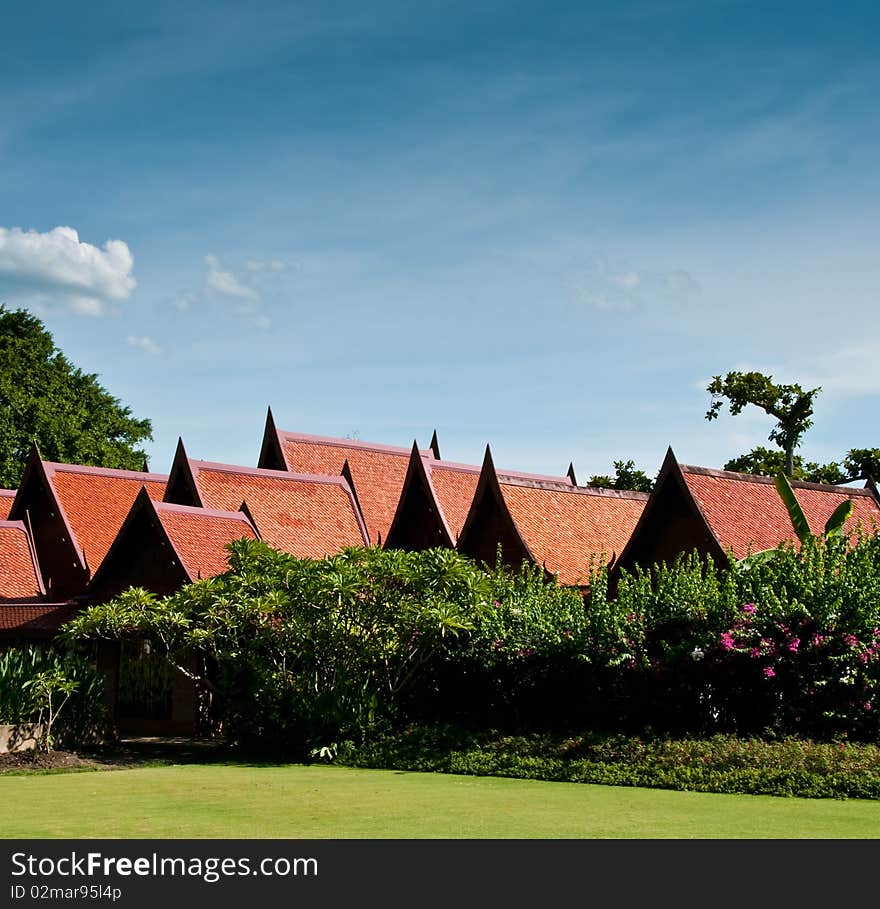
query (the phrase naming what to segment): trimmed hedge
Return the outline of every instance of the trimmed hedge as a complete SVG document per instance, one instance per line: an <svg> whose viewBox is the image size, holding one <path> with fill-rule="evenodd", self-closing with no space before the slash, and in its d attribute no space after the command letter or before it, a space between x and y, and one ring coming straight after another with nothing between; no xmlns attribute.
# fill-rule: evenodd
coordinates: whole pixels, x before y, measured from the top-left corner
<svg viewBox="0 0 880 909"><path fill-rule="evenodd" d="M348 742L340 748L337 761L348 766L463 774L681 790L822 798L880 799L880 747L845 742L821 743L789 738L773 741L717 735L706 739L637 738L591 734L574 737L539 735L512 736L495 733L469 733L453 727L411 727L357 747Z"/></svg>

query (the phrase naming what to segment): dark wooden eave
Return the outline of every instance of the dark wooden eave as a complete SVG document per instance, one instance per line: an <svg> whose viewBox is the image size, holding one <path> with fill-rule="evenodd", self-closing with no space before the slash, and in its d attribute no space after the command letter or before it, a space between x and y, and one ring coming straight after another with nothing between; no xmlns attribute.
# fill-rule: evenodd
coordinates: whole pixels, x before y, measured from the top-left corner
<svg viewBox="0 0 880 909"><path fill-rule="evenodd" d="M628 542L617 559L612 570L612 577L618 577L621 569L632 570L636 564L648 569L650 564L643 564L638 557L639 550L649 542L651 534L663 533L662 511L671 496L678 501L692 522L694 544L690 549L696 549L711 557L716 566L729 566L729 556L688 486L681 468L670 445L667 452L650 496Z"/></svg>
<svg viewBox="0 0 880 909"><path fill-rule="evenodd" d="M455 549L455 542L425 465L424 457L414 441L397 508L385 542L384 547L415 551L436 547ZM436 432L431 446L433 451L436 438Z"/></svg>
<svg viewBox="0 0 880 909"><path fill-rule="evenodd" d="M501 544L503 561L517 568L524 561L539 564L526 541L522 536L509 510L502 491L489 446L487 445L475 494L456 546L458 551L491 567L495 565L497 549ZM497 532L491 533L492 543L490 548L487 536L493 514L498 517Z"/></svg>
<svg viewBox="0 0 880 909"><path fill-rule="evenodd" d="M283 448L270 405L268 409L260 453L257 466L259 468L282 471L287 471L289 468L284 453Z"/></svg>
<svg viewBox="0 0 880 909"><path fill-rule="evenodd" d="M176 504L194 507L204 507L200 491L182 440L179 438L172 466L166 486L163 501L170 504Z"/></svg>

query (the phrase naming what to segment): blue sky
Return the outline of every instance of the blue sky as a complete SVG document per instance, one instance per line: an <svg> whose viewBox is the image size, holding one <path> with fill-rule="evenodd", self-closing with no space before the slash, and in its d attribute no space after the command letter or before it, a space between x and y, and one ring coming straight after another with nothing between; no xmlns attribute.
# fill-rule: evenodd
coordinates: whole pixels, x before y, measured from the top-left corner
<svg viewBox="0 0 880 909"><path fill-rule="evenodd" d="M876 4L701 2L664 3L28 3L4 9L0 59L0 300L36 311L69 357L155 426L150 466L167 471L179 434L193 457L254 464L268 404L284 429L408 445L438 430L444 456L473 463L491 441L498 465L558 474L573 460L580 477L610 472L612 459L632 458L653 474L670 443L682 461L714 467L766 440L772 422L758 411L707 423L707 381L731 369L759 369L782 381L824 387L802 453L812 460L835 460L848 448L878 446L880 187L880 64L875 45L880 19Z"/></svg>

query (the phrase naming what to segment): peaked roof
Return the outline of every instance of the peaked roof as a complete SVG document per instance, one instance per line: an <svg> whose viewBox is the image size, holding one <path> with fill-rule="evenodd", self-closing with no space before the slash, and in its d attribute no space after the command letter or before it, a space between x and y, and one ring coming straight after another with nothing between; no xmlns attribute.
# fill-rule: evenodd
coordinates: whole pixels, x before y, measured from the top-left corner
<svg viewBox="0 0 880 909"><path fill-rule="evenodd" d="M181 441L178 448L165 499L231 512L244 506L261 536L269 545L298 557L322 558L346 547L368 545L366 529L349 484L343 476L304 475L230 465L187 458Z"/></svg>
<svg viewBox="0 0 880 909"><path fill-rule="evenodd" d="M259 467L281 469L302 474L340 475L347 463L354 493L361 508L370 541L377 544L386 539L399 501L409 462L410 450L406 448L362 441L289 432L276 429L270 409L268 416ZM434 458L433 449L426 449L420 453L428 458Z"/></svg>
<svg viewBox="0 0 880 909"><path fill-rule="evenodd" d="M470 513L461 534L459 544L467 547L467 537L479 525L478 513L487 497L494 500L494 505L519 541L526 556L556 576L561 584L582 586L587 583L591 561L603 557L610 562L623 550L648 500L646 493L573 486L569 477L556 479L519 474L499 474L495 470L488 446L479 484Z"/></svg>
<svg viewBox="0 0 880 909"><path fill-rule="evenodd" d="M737 560L752 552L775 548L785 541L797 543L793 527L772 478L681 464L669 447L649 501L627 547L617 564L630 569L635 563L646 567L656 561L670 561L677 553L694 549L712 556L716 564L726 564L730 550ZM829 517L842 502L848 499L853 502L853 511L845 526L848 533L853 533L860 523L868 532L875 523L880 530L880 502L870 487L865 489L792 481L792 488L812 530L821 534Z"/></svg>
<svg viewBox="0 0 880 909"><path fill-rule="evenodd" d="M225 572L228 567L226 547L233 541L242 538L254 539L258 538L246 515L242 513L194 507L151 501L151 505L183 567L190 580L214 576Z"/></svg>
<svg viewBox="0 0 880 909"><path fill-rule="evenodd" d="M17 492L17 490L0 489L0 520L7 520Z"/></svg>
<svg viewBox="0 0 880 909"><path fill-rule="evenodd" d="M679 464L682 479L722 549L731 549L736 558L742 558L754 551L774 548L784 541L797 542L790 519L772 478ZM852 513L845 526L846 531L852 535L860 523L869 532L874 525L880 530L880 504L869 489L792 481L791 486L813 532L821 534L827 521L839 505L848 499L853 503Z"/></svg>
<svg viewBox="0 0 880 909"><path fill-rule="evenodd" d="M407 474L393 526L398 523L398 516L405 505L405 498L417 483L428 497L428 508L434 510L442 528L438 545L455 546L463 528L475 496L482 469L478 466L443 460L424 455L415 442L411 451ZM532 482L543 482L555 484L571 485L572 481L568 476L556 477L519 472L505 471L498 474L513 481Z"/></svg>
<svg viewBox="0 0 880 909"><path fill-rule="evenodd" d="M7 600L30 600L39 598L44 595L45 591L29 536L22 521L0 521L0 602Z"/></svg>
<svg viewBox="0 0 880 909"><path fill-rule="evenodd" d="M152 498L161 499L167 479L165 475L43 461L34 448L26 469L26 474L36 469L41 472L53 497L57 502L60 515L69 532L71 542L83 567L88 567L94 573L103 560L141 488L145 486ZM24 484L24 478L10 514L16 519L25 517L19 513L19 497Z"/></svg>

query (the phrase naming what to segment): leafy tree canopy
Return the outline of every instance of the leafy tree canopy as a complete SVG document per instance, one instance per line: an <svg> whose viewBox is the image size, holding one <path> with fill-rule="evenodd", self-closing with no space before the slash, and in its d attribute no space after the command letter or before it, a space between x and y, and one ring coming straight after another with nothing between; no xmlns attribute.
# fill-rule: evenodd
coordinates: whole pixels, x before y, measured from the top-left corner
<svg viewBox="0 0 880 909"><path fill-rule="evenodd" d="M17 487L31 443L36 442L43 456L50 460L125 469L142 469L146 453L136 445L152 438L151 421L134 419L129 408L113 397L98 383L96 375L84 373L73 365L56 347L51 335L40 320L24 310L10 310L0 304L0 487Z"/></svg>
<svg viewBox="0 0 880 909"><path fill-rule="evenodd" d="M812 425L814 397L821 391L820 387L805 391L799 384L776 385L771 377L758 372L743 372L731 371L723 377L716 375L706 389L711 395L710 407L705 416L710 421L717 418L726 400L732 415L737 415L749 404L759 407L778 421L767 437L782 448L785 456L784 471L790 477L793 472L794 449L799 445L802 434Z"/></svg>
<svg viewBox="0 0 880 909"><path fill-rule="evenodd" d="M853 449L848 452L841 463L831 462L824 464L806 461L801 457L795 454L793 461L792 479L817 483L840 484L870 477L880 477L880 449ZM724 464L724 470L775 477L780 471L784 472L785 456L783 452L758 446L746 454L730 460Z"/></svg>
<svg viewBox="0 0 880 909"><path fill-rule="evenodd" d="M653 487L653 481L643 471L636 469L634 460L620 460L612 462L615 469L615 476L601 475L593 475L588 482L589 486L612 489L650 492Z"/></svg>

